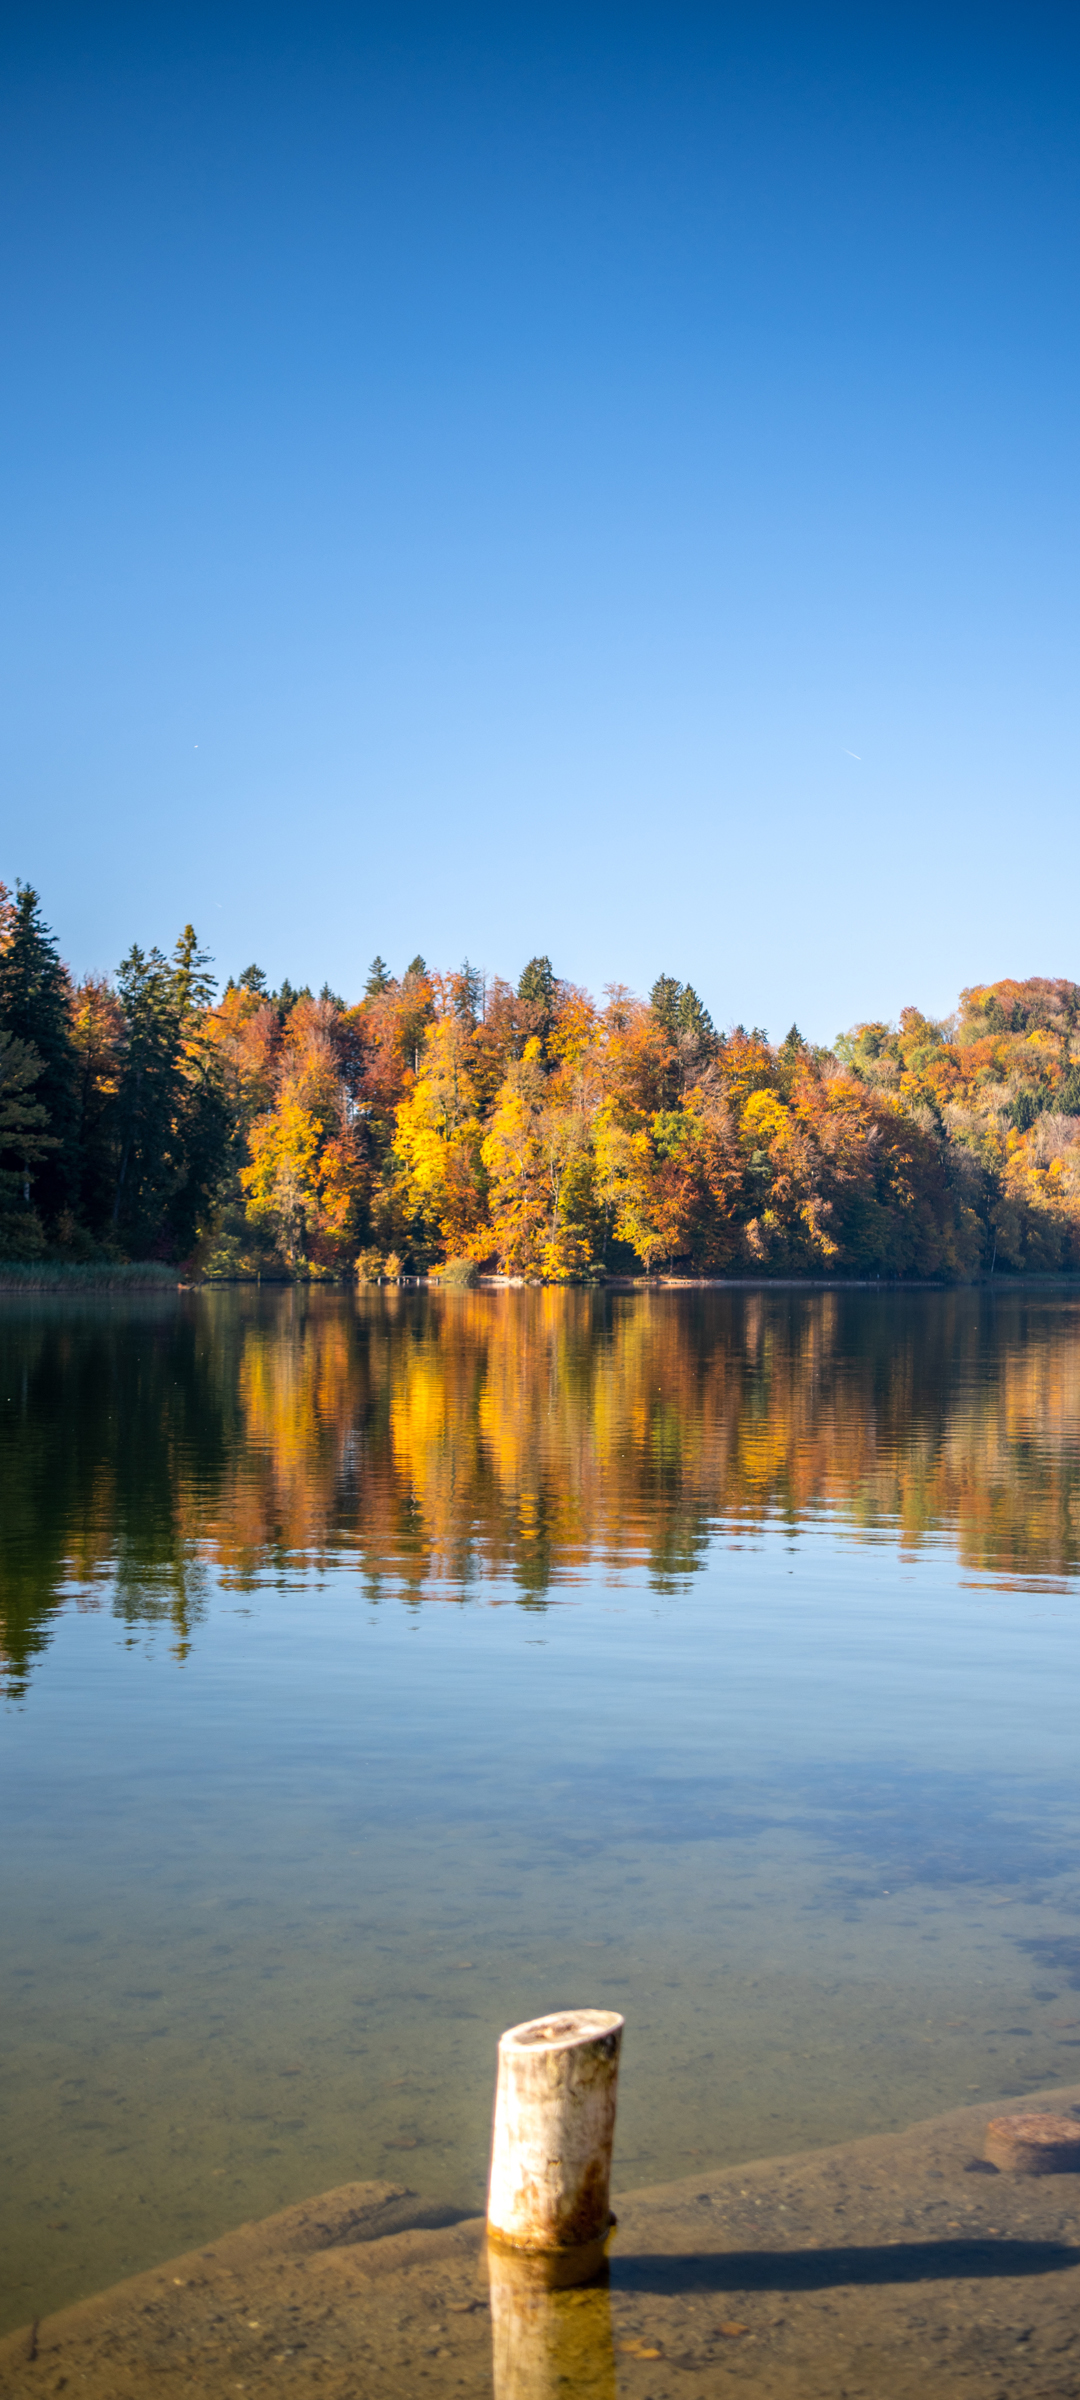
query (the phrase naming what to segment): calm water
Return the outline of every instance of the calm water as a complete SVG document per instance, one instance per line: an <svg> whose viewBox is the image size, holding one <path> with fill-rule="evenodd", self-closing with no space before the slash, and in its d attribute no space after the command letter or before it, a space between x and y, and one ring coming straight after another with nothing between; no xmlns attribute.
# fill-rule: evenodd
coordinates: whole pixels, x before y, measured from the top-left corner
<svg viewBox="0 0 1080 2400"><path fill-rule="evenodd" d="M1080 1524L1080 1294L1039 1293L211 1294L106 1303L0 1301L0 1623L5 1661L0 2236L10 2325L251 2216L354 2176L389 2176L469 2205L482 2197L495 2039L504 2024L563 2003L613 2004L628 2015L617 2179L624 2186L889 2125L962 2101L1080 2077L1080 1792L1077 1733Z"/></svg>

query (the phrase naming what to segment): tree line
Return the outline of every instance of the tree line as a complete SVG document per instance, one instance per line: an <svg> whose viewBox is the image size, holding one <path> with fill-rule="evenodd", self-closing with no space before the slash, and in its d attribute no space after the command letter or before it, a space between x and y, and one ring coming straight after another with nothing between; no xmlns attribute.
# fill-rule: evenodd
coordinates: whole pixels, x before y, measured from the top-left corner
<svg viewBox="0 0 1080 2400"><path fill-rule="evenodd" d="M1080 986L1058 977L970 987L947 1021L905 1008L897 1025L867 1021L823 1048L792 1030L776 1044L759 1027L718 1031L692 985L662 974L645 1001L616 985L599 1003L536 956L514 984L471 967L437 973L418 955L398 976L376 957L359 1000L270 984L254 963L220 990L190 924L169 956L133 945L112 977L70 976L32 888L0 889L0 1256L162 1259L208 1279L485 1270L561 1283L620 1273L871 1275L958 1278L998 1269L1042 1271L1080 1267Z"/></svg>

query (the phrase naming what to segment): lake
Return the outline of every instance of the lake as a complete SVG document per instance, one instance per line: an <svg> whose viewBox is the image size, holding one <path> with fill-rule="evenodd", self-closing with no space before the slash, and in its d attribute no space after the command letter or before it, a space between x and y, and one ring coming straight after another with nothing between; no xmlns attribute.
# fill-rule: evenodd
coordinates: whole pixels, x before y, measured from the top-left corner
<svg viewBox="0 0 1080 2400"><path fill-rule="evenodd" d="M1080 1795L1077 1730L1080 1533L1080 1292L1015 1286L981 1290L213 1291L107 1301L0 1298L0 1629L4 1666L2 1895L4 2325L18 2324L237 2223L356 2176L388 2176L467 2207L483 2201L496 2037L505 2025L564 2004L616 2006L627 2018L615 2188L899 2125L958 2102L1076 2080L1080 2055Z"/></svg>

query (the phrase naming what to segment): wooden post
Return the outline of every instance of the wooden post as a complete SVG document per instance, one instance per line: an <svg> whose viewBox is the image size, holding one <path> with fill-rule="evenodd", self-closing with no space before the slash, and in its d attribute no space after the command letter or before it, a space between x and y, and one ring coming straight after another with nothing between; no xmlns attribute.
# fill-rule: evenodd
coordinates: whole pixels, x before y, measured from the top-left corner
<svg viewBox="0 0 1080 2400"><path fill-rule="evenodd" d="M488 2230L495 2240L526 2251L558 2251L604 2242L610 2223L609 2188L620 2048L624 2019L615 2012L582 2009L559 2012L512 2027L500 2039L488 2199Z"/></svg>

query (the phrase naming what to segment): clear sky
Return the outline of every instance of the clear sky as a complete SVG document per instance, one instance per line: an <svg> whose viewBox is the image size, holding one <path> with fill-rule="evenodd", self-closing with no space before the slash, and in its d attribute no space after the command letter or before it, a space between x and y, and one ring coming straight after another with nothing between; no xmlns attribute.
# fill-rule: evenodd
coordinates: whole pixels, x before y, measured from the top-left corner
<svg viewBox="0 0 1080 2400"><path fill-rule="evenodd" d="M420 6L27 4L0 8L0 877L34 882L73 968L112 966L133 939L168 946L191 917L226 975L249 963L357 996L372 954L516 973L539 950L572 980L647 988L660 970L693 980L717 1017L827 1038L858 1017L951 1006L962 983L1013 973L1080 973L1077 680L1078 158L1080 23L1068 7L830 6Z"/></svg>

